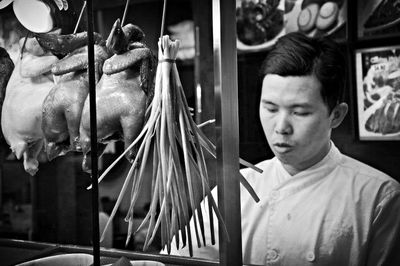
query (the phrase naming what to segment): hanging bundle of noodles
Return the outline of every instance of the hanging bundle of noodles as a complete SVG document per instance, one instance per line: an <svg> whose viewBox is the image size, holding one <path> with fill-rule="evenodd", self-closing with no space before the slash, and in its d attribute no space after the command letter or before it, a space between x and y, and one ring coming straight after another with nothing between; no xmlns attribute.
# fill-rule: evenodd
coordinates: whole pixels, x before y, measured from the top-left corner
<svg viewBox="0 0 400 266"><path fill-rule="evenodd" d="M113 211L109 220L113 218L126 191L128 184L132 181L131 204L126 219L129 224L128 229L127 244L132 235L144 226L148 226L144 249L145 251L153 240L159 227L161 232L161 244L170 252L170 244L174 236L179 247L179 229L183 245L188 245L191 256L192 254L191 234L196 233L197 244L201 245L201 237L204 243L204 227L201 212L196 212L195 191L202 191L203 196L208 196L210 217L212 219L212 210L216 213L221 225L221 230L227 235L226 229L220 213L211 194L205 160L203 151L205 150L215 156L215 147L204 135L192 119L186 100L175 62L176 57L179 47L179 40L171 41L169 36L163 36L158 43L158 54L159 62L156 75L154 97L148 115L147 121L137 139L131 144L130 148L140 143L137 155L128 173ZM152 196L150 208L145 218L139 228L133 229L133 212L144 178L144 172L150 172L152 177ZM257 197L247 182L238 174L241 181L257 201ZM102 175L99 180L100 181L123 155L130 149L128 148ZM188 220L193 217L195 232L191 232ZM211 235L214 235L213 221L210 221ZM150 158L151 164L146 163Z"/></svg>

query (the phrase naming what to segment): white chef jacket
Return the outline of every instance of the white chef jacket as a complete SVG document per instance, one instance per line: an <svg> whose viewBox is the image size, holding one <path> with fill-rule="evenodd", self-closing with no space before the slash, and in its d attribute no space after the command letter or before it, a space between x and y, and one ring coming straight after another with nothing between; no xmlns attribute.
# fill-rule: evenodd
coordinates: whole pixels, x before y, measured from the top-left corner
<svg viewBox="0 0 400 266"><path fill-rule="evenodd" d="M382 264L396 243L400 225L400 184L389 176L363 163L342 154L332 143L329 153L317 164L293 176L288 173L276 157L256 165L263 170L263 174L250 169L240 170L259 196L260 200L257 204L245 189L241 187L242 252L244 264L279 265L328 265L332 266L353 265L365 265L376 266ZM219 260L218 244L218 236L216 245L211 245L209 230L206 231L207 246L199 248L193 233L193 257ZM177 249L173 241L171 254L189 256L188 248ZM207 212L202 203L205 228L209 228ZM213 190L214 199L217 200L217 189ZM391 261L390 265L400 265L400 262Z"/></svg>

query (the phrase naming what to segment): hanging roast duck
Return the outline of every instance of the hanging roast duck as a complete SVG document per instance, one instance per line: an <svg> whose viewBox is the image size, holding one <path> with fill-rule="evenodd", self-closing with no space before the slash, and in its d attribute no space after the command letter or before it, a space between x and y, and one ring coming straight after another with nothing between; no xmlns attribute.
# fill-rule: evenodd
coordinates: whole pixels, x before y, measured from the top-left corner
<svg viewBox="0 0 400 266"><path fill-rule="evenodd" d="M152 51L141 42L144 36L143 31L138 27L132 24L128 24L122 27L119 18L114 24L106 43L107 47L114 55L105 61L103 68L103 74L96 87L97 125L97 135L100 154L103 150L108 142L122 140L126 148L133 142L141 130L144 123L146 109L151 100L154 88L153 79L156 65ZM89 99L87 98L83 109L80 130L80 137L82 148L84 154L83 169L88 172L90 168L87 156L90 151L90 124ZM126 155L128 160L132 160L136 153L132 151Z"/></svg>
<svg viewBox="0 0 400 266"><path fill-rule="evenodd" d="M42 128L46 142L46 151L49 159L51 160L70 151L80 151L79 132L79 128L83 106L89 92L88 71L88 61L87 46L83 46L88 42L82 42L80 37L76 41L66 46L64 42L57 42L61 37L54 39L57 43L48 42L48 48L59 46L52 52L57 52L62 51L62 53L73 51L53 66L52 73L59 78L57 83L48 94L43 103L42 112ZM98 81L101 74L104 60L109 57L106 47L100 43L99 45L94 45L95 55L95 63L96 81ZM72 39L70 34L66 40ZM82 47L78 47L80 43Z"/></svg>
<svg viewBox="0 0 400 266"><path fill-rule="evenodd" d="M42 112L42 105L43 101L51 89L54 85L53 76L50 71L53 64L60 60L51 53L44 50L39 44L35 38L27 38L25 46L25 52L22 58L19 58L7 86L5 99L3 104L1 120L2 128L5 139L18 159L23 158L24 170L33 176L38 170L38 162L37 157L43 147L44 136L41 128ZM26 38L20 39L21 48Z"/></svg>

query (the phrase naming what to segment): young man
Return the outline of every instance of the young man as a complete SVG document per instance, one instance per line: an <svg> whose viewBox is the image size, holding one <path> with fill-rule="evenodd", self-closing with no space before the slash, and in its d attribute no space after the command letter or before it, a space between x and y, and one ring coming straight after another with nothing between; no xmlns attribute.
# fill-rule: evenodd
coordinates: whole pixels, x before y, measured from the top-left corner
<svg viewBox="0 0 400 266"><path fill-rule="evenodd" d="M275 157L256 165L263 170L262 174L250 169L241 170L261 199L257 204L243 188L241 194L243 264L282 265L393 265L400 265L395 256L400 226L400 186L396 181L385 174L341 153L331 140L331 129L338 127L346 115L348 107L341 99L345 85L345 61L339 47L333 42L323 38L313 39L299 33L290 33L280 39L268 55L262 69L263 81L259 110L260 118L266 137ZM218 259L218 243L214 246L208 241L208 246L194 249L194 257ZM172 254L188 255L187 248L174 250ZM203 212L207 221L207 212Z"/></svg>

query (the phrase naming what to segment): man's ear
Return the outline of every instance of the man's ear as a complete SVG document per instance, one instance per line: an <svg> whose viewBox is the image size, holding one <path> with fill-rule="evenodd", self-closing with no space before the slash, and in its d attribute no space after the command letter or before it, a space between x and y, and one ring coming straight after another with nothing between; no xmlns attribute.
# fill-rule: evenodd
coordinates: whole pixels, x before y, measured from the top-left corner
<svg viewBox="0 0 400 266"><path fill-rule="evenodd" d="M348 111L348 105L345 103L343 102L335 106L330 115L331 123L331 128L335 128L339 126L345 117Z"/></svg>

